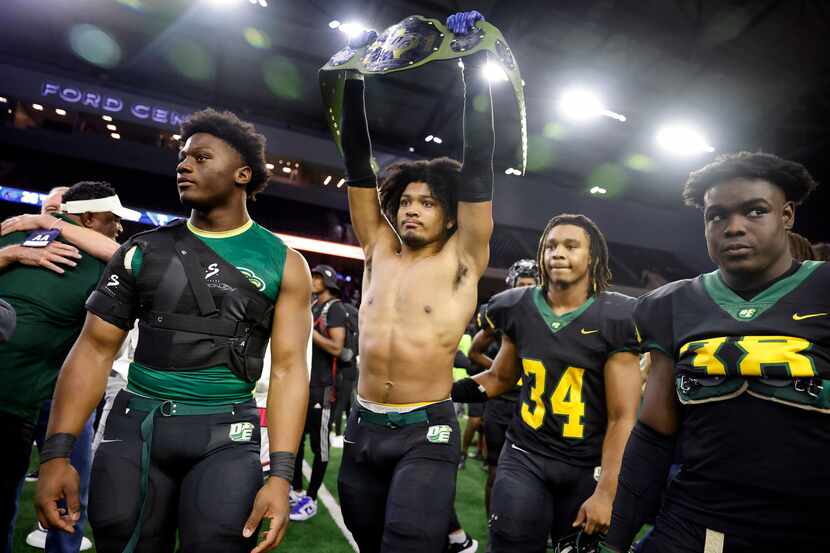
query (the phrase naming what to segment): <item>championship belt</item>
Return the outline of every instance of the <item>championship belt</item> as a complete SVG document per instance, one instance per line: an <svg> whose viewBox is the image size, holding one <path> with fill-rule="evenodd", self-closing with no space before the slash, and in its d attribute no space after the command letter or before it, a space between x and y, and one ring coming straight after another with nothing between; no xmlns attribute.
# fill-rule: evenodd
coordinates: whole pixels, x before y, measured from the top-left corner
<svg viewBox="0 0 830 553"><path fill-rule="evenodd" d="M346 46L339 51L320 69L319 77L328 123L338 149L342 153L340 130L342 121L342 103L346 72L350 70L366 75L380 75L413 69L434 61L448 60L465 57L485 50L491 52L497 59L511 82L520 118L522 151L521 158L522 175L527 165L527 134L526 111L522 80L518 66L510 48L500 31L493 25L482 20L476 22L474 30L462 35L456 35L438 20L417 15L412 15L382 32L373 43L357 48Z"/></svg>

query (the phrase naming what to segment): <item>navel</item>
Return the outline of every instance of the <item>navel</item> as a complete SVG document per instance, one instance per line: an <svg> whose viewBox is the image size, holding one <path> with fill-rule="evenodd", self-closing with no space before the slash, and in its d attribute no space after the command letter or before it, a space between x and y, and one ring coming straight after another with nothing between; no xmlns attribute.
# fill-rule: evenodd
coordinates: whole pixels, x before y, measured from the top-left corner
<svg viewBox="0 0 830 553"><path fill-rule="evenodd" d="M431 306L427 305L424 308L425 313L429 314L433 311L432 310Z"/></svg>

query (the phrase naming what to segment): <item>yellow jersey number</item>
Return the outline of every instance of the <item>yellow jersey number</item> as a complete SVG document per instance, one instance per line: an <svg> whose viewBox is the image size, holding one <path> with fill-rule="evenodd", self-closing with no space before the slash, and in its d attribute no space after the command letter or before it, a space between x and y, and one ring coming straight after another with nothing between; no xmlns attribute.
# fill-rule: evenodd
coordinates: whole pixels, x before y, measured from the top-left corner
<svg viewBox="0 0 830 553"><path fill-rule="evenodd" d="M763 371L765 367L785 367L789 375L772 375L781 377L788 376L794 378L817 376L812 358L801 353L810 349L812 343L802 338L783 336L748 336L739 338L735 343L744 353L737 364L737 375L751 377L765 376ZM693 354L692 366L701 369L709 376L727 376L727 368L718 354L721 348L727 341L728 337L719 337L685 343L681 348L679 353L681 358L688 354Z"/></svg>
<svg viewBox="0 0 830 553"><path fill-rule="evenodd" d="M552 393L550 401L553 414L566 416L567 420L563 426L563 437L572 438L584 438L584 425L582 421L585 411L585 405L582 399L582 390L584 369L568 366ZM526 424L535 430L541 427L547 410L544 402L546 377L546 368L542 362L530 359L522 359L523 371L527 382L532 384L530 391L531 406L523 402L521 408L521 417Z"/></svg>

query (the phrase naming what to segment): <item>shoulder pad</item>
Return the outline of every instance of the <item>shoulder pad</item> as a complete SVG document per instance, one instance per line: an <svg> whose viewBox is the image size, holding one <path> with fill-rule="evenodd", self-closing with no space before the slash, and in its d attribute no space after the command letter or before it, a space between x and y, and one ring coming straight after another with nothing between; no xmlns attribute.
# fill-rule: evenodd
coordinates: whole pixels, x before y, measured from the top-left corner
<svg viewBox="0 0 830 553"><path fill-rule="evenodd" d="M488 303L488 309L499 308L508 308L518 304L525 295L527 293L535 287L529 286L528 287L516 288L505 290L493 296Z"/></svg>

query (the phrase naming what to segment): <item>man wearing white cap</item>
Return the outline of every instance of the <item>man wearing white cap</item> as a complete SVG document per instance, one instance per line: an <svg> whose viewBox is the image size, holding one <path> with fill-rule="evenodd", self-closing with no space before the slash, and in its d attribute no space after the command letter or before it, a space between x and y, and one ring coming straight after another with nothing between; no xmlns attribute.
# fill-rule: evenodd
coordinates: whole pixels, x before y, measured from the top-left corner
<svg viewBox="0 0 830 553"><path fill-rule="evenodd" d="M104 265L93 256L62 241L60 228L74 225L95 231L112 240L121 232L120 217L131 217L133 212L123 209L113 188L105 182L79 182L64 192L63 213L57 215L56 229L40 229L30 233L19 231L0 237L0 286L4 297L17 311L17 330L11 339L0 346L0 428L6 440L5 454L0 459L0 538L7 537L14 518L16 492L28 466L33 438L34 424L43 401L50 398L59 369L81 329L85 318L84 303L103 273Z"/></svg>

